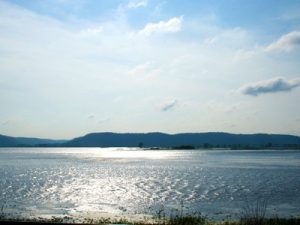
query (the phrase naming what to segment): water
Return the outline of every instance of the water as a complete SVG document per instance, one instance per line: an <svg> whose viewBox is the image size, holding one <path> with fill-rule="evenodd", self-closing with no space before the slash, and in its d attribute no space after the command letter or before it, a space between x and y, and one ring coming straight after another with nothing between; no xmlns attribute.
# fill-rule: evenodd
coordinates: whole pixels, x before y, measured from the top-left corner
<svg viewBox="0 0 300 225"><path fill-rule="evenodd" d="M142 150L130 148L111 148L107 149L93 148L1 148L0 153L0 202L5 209L23 216L68 215L74 216L83 212L95 212L132 215L137 214L156 214L163 206L166 212L180 208L183 202L185 212L200 211L212 219L238 218L241 214L241 209L247 205L255 202L259 199L266 199L268 203L267 215L290 216L300 216L300 151L277 150L253 151L242 151L216 150L212 151L194 150Z"/></svg>

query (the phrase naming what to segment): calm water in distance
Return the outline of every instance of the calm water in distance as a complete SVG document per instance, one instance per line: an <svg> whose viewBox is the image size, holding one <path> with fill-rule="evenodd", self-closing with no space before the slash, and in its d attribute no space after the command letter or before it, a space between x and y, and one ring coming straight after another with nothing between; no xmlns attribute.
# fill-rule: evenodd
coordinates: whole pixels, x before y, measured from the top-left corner
<svg viewBox="0 0 300 225"><path fill-rule="evenodd" d="M211 218L217 219L234 218L240 216L242 208L257 201L257 199L266 199L268 203L268 215L288 216L300 216L300 151L278 150L263 150L257 151L231 150L142 150L131 148L0 148L0 202L5 208L23 216L64 215L74 215L81 212L106 212L116 214L154 214L163 207L167 211L180 208L182 202L186 212L199 211Z"/></svg>

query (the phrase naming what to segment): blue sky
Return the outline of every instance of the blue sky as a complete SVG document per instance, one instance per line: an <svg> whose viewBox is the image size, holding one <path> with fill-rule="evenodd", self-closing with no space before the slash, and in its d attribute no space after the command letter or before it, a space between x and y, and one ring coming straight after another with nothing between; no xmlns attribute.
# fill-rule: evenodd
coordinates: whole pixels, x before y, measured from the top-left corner
<svg viewBox="0 0 300 225"><path fill-rule="evenodd" d="M286 133L300 135L300 106L299 102L300 96L300 1L245 1L240 0L214 1L106 0L13 0L0 2L0 133L15 136L34 136L52 138L69 138L91 132L111 131L116 132L143 132L160 131L169 133L219 131L238 133Z"/></svg>

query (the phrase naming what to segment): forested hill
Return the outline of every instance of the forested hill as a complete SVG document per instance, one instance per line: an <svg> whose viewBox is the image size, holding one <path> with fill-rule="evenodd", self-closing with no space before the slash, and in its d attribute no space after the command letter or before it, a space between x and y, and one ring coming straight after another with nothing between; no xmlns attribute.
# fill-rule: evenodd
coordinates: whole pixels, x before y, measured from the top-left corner
<svg viewBox="0 0 300 225"><path fill-rule="evenodd" d="M208 147L212 146L217 147L240 146L277 146L300 145L300 137L296 136L288 135L264 134L235 134L216 132L211 132L209 133L182 133L178 134L152 133L94 133L88 134L82 137L79 137L65 143L64 146L77 147L138 147L136 146L145 147L171 147L188 145L198 147Z"/></svg>
<svg viewBox="0 0 300 225"><path fill-rule="evenodd" d="M0 135L0 147L29 147L41 145L59 145L66 142L66 140L60 140L44 139L38 138L20 137L14 137L2 135Z"/></svg>
<svg viewBox="0 0 300 225"><path fill-rule="evenodd" d="M190 133L170 134L154 132L155 133L112 133L107 132L103 133L92 133L68 141L33 138L23 138L0 135L0 147L161 147L165 148L180 147L184 146L189 147L198 147L203 148L218 147L241 148L258 148L263 147L274 148L279 147L300 148L300 137L291 135L267 134L234 134L218 132L200 133Z"/></svg>

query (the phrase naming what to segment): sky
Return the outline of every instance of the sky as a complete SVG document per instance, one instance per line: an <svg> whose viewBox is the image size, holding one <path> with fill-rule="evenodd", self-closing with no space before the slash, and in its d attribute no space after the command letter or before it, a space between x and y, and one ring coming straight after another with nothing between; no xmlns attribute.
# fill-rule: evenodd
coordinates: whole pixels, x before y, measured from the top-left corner
<svg viewBox="0 0 300 225"><path fill-rule="evenodd" d="M0 134L15 136L67 139L93 132L152 132L156 131L169 133L194 132L268 133L300 135L300 0L214 0L210 1L198 0L181 1L177 0L0 0Z"/></svg>

